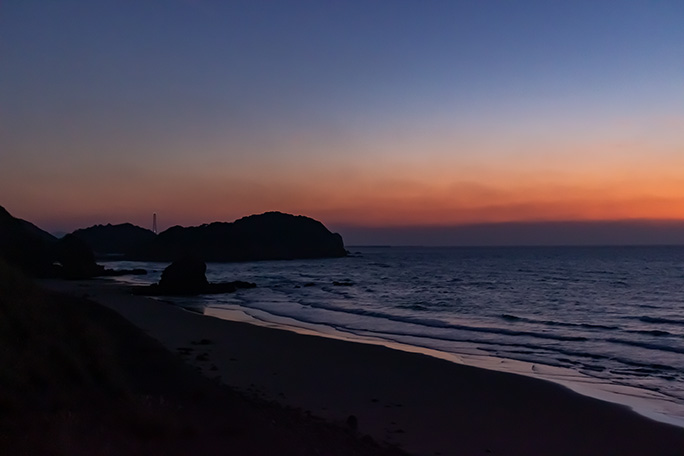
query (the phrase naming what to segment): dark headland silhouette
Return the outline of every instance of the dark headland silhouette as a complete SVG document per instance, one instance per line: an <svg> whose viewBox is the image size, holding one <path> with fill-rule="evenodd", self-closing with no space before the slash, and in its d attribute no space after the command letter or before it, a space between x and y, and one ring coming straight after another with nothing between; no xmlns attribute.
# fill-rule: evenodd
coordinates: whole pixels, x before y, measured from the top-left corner
<svg viewBox="0 0 684 456"><path fill-rule="evenodd" d="M70 234L58 239L29 222L12 216L7 210L0 206L0 257L17 266L26 273L31 276L43 278L50 277L73 279L129 274L145 273L141 270L128 270L114 271L97 264L94 256L88 245L78 238Z"/></svg>
<svg viewBox="0 0 684 456"><path fill-rule="evenodd" d="M72 234L87 244L97 257L115 256L123 256L139 250L148 244L152 243L156 237L155 233L147 229L136 226L130 223L124 223L115 225L110 224L104 225L96 225L86 228L76 230Z"/></svg>
<svg viewBox="0 0 684 456"><path fill-rule="evenodd" d="M24 271L33 276L44 277L50 275L55 255L55 246L58 240L53 236L27 221L13 217L4 207L0 206L0 257L4 258L9 262L18 266Z"/></svg>
<svg viewBox="0 0 684 456"><path fill-rule="evenodd" d="M84 241L99 255L120 255L127 259L145 261L174 261L189 253L206 261L223 262L236 261L275 260L342 257L347 254L340 234L330 232L321 222L308 217L277 212L268 212L262 214L248 216L232 222L215 222L194 227L174 226L157 235L150 231L130 224L118 225L99 225L75 231L73 234Z"/></svg>
<svg viewBox="0 0 684 456"><path fill-rule="evenodd" d="M27 221L14 217L0 205L0 257L18 266L30 275L38 277L60 277L74 279L145 272L141 270L114 271L97 264L95 259L114 255L131 260L172 262L190 255L205 261L227 262L236 261L302 259L341 257L347 254L340 234L332 233L320 222L308 217L272 212L245 217L232 223L217 222L189 228L175 226L157 235L151 231L130 224L112 225L98 225L78 230L59 239Z"/></svg>

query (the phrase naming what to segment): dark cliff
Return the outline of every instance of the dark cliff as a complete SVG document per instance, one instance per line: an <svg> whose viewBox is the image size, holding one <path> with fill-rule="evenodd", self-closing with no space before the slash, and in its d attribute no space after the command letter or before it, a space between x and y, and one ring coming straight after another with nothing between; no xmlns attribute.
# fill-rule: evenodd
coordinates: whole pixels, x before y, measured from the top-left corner
<svg viewBox="0 0 684 456"><path fill-rule="evenodd" d="M26 274L36 277L55 277L75 279L96 277L105 273L104 267L96 264L92 251L83 241L71 235L58 239L27 221L14 217L0 205L0 257L23 270Z"/></svg>
<svg viewBox="0 0 684 456"><path fill-rule="evenodd" d="M134 259L156 261L172 261L188 253L195 255L207 261L243 261L322 258L331 257L341 257L347 254L340 234L332 233L320 222L308 217L291 215L278 212L269 212L242 218L232 223L216 222L195 227L173 227L159 234L148 244L130 256Z"/></svg>
<svg viewBox="0 0 684 456"><path fill-rule="evenodd" d="M72 234L87 244L96 256L117 255L130 255L131 253L141 251L147 245L153 242L156 236L152 231L127 223L114 225L110 224L104 225L96 225L86 228L76 230Z"/></svg>
<svg viewBox="0 0 684 456"><path fill-rule="evenodd" d="M9 262L18 266L27 273L34 276L44 277L52 274L52 266L54 259L54 252L57 239L53 236L30 223L14 217L0 205L0 257L4 258Z"/></svg>

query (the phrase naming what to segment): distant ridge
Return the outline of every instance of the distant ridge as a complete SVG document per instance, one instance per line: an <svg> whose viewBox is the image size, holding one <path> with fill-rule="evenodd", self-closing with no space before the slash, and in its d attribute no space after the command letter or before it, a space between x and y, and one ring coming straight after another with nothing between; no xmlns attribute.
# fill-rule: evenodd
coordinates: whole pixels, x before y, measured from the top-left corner
<svg viewBox="0 0 684 456"><path fill-rule="evenodd" d="M0 257L20 267L32 276L47 277L84 278L125 273L145 273L136 271L111 271L96 263L94 252L100 255L120 254L125 259L148 261L173 261L187 254L196 255L204 261L226 262L241 261L303 259L343 257L347 255L343 240L339 234L330 232L322 223L309 217L275 212L251 215L232 222L216 222L188 228L175 226L156 236L152 231L127 223L116 225L97 225L75 231L59 239L27 221L13 217L4 207L0 206Z"/></svg>
<svg viewBox="0 0 684 456"><path fill-rule="evenodd" d="M129 223L124 223L115 225L110 224L104 225L96 225L86 228L76 230L72 234L86 243L92 249L96 256L102 256L115 255L128 256L135 252L139 251L154 240L156 235L151 231Z"/></svg>
<svg viewBox="0 0 684 456"><path fill-rule="evenodd" d="M321 222L308 217L277 212L267 212L262 214L248 216L231 223L225 222L216 222L195 227L174 226L159 234L135 252L128 256L132 259L154 261L172 261L187 253L195 254L206 261L245 261L322 258L347 256L342 238L339 234L330 232Z"/></svg>

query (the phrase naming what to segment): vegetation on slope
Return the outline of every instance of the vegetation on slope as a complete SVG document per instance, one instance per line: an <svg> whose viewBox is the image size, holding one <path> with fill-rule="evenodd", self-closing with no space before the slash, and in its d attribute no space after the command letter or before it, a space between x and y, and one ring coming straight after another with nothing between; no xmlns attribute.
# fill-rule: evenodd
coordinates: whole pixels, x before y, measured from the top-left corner
<svg viewBox="0 0 684 456"><path fill-rule="evenodd" d="M87 300L44 292L18 271L0 260L0 454L99 455L130 454L161 454L170 455L195 454L240 454L345 455L398 454L394 450L382 448L369 439L360 439L350 430L310 417L299 411L242 396L201 376L177 357L112 311Z"/></svg>

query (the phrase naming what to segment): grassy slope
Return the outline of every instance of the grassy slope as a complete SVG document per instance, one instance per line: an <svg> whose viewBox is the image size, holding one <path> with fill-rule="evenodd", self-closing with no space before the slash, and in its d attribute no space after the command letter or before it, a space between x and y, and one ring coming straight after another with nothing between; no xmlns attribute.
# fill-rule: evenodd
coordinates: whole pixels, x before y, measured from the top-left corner
<svg viewBox="0 0 684 456"><path fill-rule="evenodd" d="M359 439L353 432L307 416L298 411L244 397L203 377L117 314L92 302L44 293L18 272L0 261L0 454L99 455L130 454L238 454L243 455L256 454L359 454L398 454L392 450L381 448L368 439Z"/></svg>

